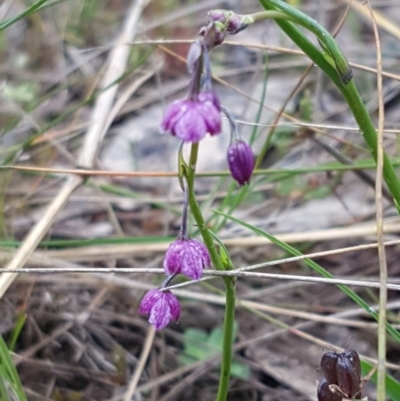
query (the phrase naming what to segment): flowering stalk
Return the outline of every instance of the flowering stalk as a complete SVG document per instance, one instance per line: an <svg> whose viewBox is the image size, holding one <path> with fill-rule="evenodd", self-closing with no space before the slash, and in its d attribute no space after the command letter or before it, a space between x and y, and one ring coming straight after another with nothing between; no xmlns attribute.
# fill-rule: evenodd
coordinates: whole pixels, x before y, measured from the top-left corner
<svg viewBox="0 0 400 401"><path fill-rule="evenodd" d="M233 333L236 291L236 282L234 277L224 277L226 303L225 306L223 345L221 367L218 393L216 401L225 401L227 397L229 386L232 357ZM192 143L190 157L188 165L185 170L188 186L188 198L190 208L204 242L208 249L214 267L218 270L225 270L224 265L217 251L211 234L208 229L195 195L194 188L194 181L198 152L199 143Z"/></svg>

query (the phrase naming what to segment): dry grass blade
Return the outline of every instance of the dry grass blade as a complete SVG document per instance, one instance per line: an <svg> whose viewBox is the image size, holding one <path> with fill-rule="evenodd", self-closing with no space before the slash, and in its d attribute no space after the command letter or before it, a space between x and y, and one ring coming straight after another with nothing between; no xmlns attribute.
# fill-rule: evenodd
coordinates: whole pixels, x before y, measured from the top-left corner
<svg viewBox="0 0 400 401"><path fill-rule="evenodd" d="M125 394L124 401L131 401L132 398L137 388L142 372L144 369L154 341L155 335L155 330L153 326L149 326L147 333L146 339L140 356L138 364L132 377L127 390Z"/></svg>
<svg viewBox="0 0 400 401"><path fill-rule="evenodd" d="M74 176L69 179L61 190L48 207L42 218L29 233L13 258L8 264L6 268L11 271L24 265L52 224L56 215L68 200L69 196L78 188L83 181L83 178L79 176ZM92 113L90 125L85 137L84 143L78 161L80 166L87 168L92 168L101 142L105 132L107 118L112 107L118 87L118 85L113 85L98 96ZM110 61L102 83L103 88L107 87L119 78L122 74L128 61L130 50L129 42L133 39L137 31L139 18L144 8L147 4L149 0L135 0L128 11L122 32L117 39L115 46L111 52L109 58ZM17 275L5 273L0 278L0 298L2 297Z"/></svg>
<svg viewBox="0 0 400 401"><path fill-rule="evenodd" d="M383 183L383 168L384 158L383 141L384 137L383 133L385 120L383 90L382 71L382 60L380 39L377 24L377 17L374 13L368 1L369 12L370 11L376 44L377 72L378 117L377 154L376 191L376 219L380 278L379 304L378 337L378 378L377 383L378 401L384 401L386 398L386 355L387 351L386 336L386 318L387 296L387 282L388 278L386 254L383 237L383 201L382 197Z"/></svg>
<svg viewBox="0 0 400 401"><path fill-rule="evenodd" d="M398 39L400 39L400 30L398 26L383 15L379 12L371 9L369 10L365 7L365 3L363 3L356 1L344 0L340 0L344 3L350 6L361 15L368 19L372 18L375 22L375 24L390 33Z"/></svg>

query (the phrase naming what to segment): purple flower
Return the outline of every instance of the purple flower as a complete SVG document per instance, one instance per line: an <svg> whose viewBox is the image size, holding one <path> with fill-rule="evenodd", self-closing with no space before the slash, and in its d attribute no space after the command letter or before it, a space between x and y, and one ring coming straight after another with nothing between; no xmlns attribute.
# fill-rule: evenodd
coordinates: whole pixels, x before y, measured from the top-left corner
<svg viewBox="0 0 400 401"><path fill-rule="evenodd" d="M227 154L228 163L231 174L233 178L237 181L240 186L249 183L250 179L252 175L255 164L255 157L250 146L243 140L240 140L229 146Z"/></svg>
<svg viewBox="0 0 400 401"><path fill-rule="evenodd" d="M158 330L165 328L171 320L178 321L180 314L180 305L178 299L169 291L162 291L159 289L152 289L146 293L141 302L139 308L139 314L149 314L149 323L151 324Z"/></svg>
<svg viewBox="0 0 400 401"><path fill-rule="evenodd" d="M179 238L170 245L166 253L164 261L164 270L167 275L182 274L192 279L197 280L201 277L204 267L211 265L210 256L206 247L203 243L195 239L183 239Z"/></svg>
<svg viewBox="0 0 400 401"><path fill-rule="evenodd" d="M161 123L161 128L163 132L168 132L186 142L198 142L203 139L207 132L211 135L215 135L221 133L221 121L218 97L214 94L204 92L198 96L197 100L192 100L188 99L175 101L168 106Z"/></svg>

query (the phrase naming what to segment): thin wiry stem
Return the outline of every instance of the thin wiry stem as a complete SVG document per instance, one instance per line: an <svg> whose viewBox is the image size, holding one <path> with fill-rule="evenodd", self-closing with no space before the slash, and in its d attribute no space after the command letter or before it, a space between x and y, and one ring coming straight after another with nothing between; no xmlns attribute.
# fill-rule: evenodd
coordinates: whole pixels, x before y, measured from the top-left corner
<svg viewBox="0 0 400 401"><path fill-rule="evenodd" d="M343 278L326 278L307 276L253 272L247 271L243 269L260 268L259 265L233 270L219 271L205 269L202 275L207 276L199 280L193 280L170 286L168 286L169 282L173 279L174 275L169 276L160 287L167 290L179 288L211 279L217 277L255 278L281 280L292 280L301 282L322 283L335 285L339 284L348 285L359 287L377 288L381 288L381 283L376 281L354 280ZM162 268L132 268L128 267L108 268L96 268L82 267L39 268L20 268L14 272L21 273L50 274L73 273L120 273L141 274L143 273L166 274ZM385 288L396 291L400 291L400 285L393 283L387 283ZM0 269L0 273L8 271L4 269ZM278 261L280 265L283 261ZM264 263L262 266L269 265Z"/></svg>
<svg viewBox="0 0 400 401"><path fill-rule="evenodd" d="M382 77L382 66L381 49L379 33L376 24L375 16L372 10L370 3L368 1L376 44L377 70L378 114L377 153L377 161L376 184L375 188L376 194L375 198L376 202L376 215L377 235L380 276L379 307L378 332L378 368L377 391L377 401L385 401L386 397L386 324L387 289L388 289L387 283L388 277L386 255L383 237L384 233L383 224L383 178L384 156L383 140L384 120L385 116L384 111L383 86Z"/></svg>

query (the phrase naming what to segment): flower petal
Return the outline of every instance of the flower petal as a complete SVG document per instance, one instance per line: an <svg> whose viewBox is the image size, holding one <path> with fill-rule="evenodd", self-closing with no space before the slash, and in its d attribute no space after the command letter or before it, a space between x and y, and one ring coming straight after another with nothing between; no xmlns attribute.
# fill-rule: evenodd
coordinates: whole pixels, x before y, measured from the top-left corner
<svg viewBox="0 0 400 401"><path fill-rule="evenodd" d="M198 142L203 139L207 132L207 127L203 118L198 112L197 107L195 108L189 108L180 118L177 122L174 127L174 134L181 139L186 142Z"/></svg>
<svg viewBox="0 0 400 401"><path fill-rule="evenodd" d="M165 291L165 296L167 300L170 309L170 313L173 320L176 321L180 318L181 309L179 301L176 296L175 296L169 291Z"/></svg>
<svg viewBox="0 0 400 401"><path fill-rule="evenodd" d="M180 313L180 305L178 299L169 291L163 291L159 289L154 289L146 293L140 305L139 312L141 314L148 314L149 316L148 322L153 325L157 331L167 326L171 320L178 320Z"/></svg>
<svg viewBox="0 0 400 401"><path fill-rule="evenodd" d="M154 304L161 298L163 294L162 293L159 289L152 289L145 294L140 304L139 309L139 314L149 314Z"/></svg>
<svg viewBox="0 0 400 401"><path fill-rule="evenodd" d="M201 115L204 122L210 135L215 135L221 133L221 117L219 112L215 106L212 102L207 100L201 103L197 104L197 108L199 115Z"/></svg>
<svg viewBox="0 0 400 401"><path fill-rule="evenodd" d="M182 240L176 240L170 244L168 248L165 256L163 265L165 273L168 275L176 274L180 272L181 267L181 263L183 256L184 250Z"/></svg>
<svg viewBox="0 0 400 401"><path fill-rule="evenodd" d="M162 132L172 132L173 134L174 127L176 123L188 109L188 108L192 107L192 102L188 100L176 100L170 104L167 108L162 119L160 126Z"/></svg>

